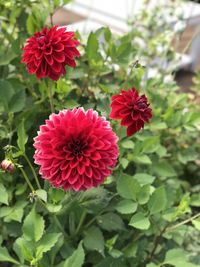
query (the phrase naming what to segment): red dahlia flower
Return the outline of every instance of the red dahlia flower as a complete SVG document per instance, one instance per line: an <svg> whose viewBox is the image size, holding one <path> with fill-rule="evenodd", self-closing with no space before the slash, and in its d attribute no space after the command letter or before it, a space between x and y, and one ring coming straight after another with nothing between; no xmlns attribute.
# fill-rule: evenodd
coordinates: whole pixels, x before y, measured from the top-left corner
<svg viewBox="0 0 200 267"><path fill-rule="evenodd" d="M75 67L76 65L74 58L80 56L80 54L76 47L79 43L78 41L73 39L74 35L74 32L67 32L65 27L60 28L57 26L55 26L50 29L44 28L39 32L35 33L34 36L29 38L23 50L22 63L26 63L29 74L33 74L36 73L38 79L48 77L54 80L58 80L61 75L66 73L65 65L69 65L71 67Z"/></svg>
<svg viewBox="0 0 200 267"><path fill-rule="evenodd" d="M66 190L71 188L77 191L82 190L86 190L92 187L96 187L103 182L106 177L110 175L117 162L118 154L117 137L110 126L109 122L103 117L98 116L97 112L90 109L86 111L82 108L60 111L59 114L52 114L46 122L45 125L40 126L40 130L37 137L34 140L34 146L36 149L34 157L36 164L40 165L40 173L43 178L48 180L54 187L62 187Z"/></svg>
<svg viewBox="0 0 200 267"><path fill-rule="evenodd" d="M127 136L131 136L142 128L144 127L144 123L149 121L152 117L152 109L148 107L151 105L147 102L147 98L145 95L139 96L137 90L133 88L126 91L121 89L121 93L113 96L112 97L110 118L115 119L121 119L121 125L123 126L127 126Z"/></svg>

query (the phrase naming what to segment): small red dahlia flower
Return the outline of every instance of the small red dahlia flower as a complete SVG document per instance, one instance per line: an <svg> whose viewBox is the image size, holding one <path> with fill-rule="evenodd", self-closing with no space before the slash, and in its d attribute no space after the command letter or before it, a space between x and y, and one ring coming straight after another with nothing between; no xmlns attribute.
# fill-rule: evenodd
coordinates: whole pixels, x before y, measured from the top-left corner
<svg viewBox="0 0 200 267"><path fill-rule="evenodd" d="M150 104L146 101L148 101L146 96L145 95L139 96L137 90L133 88L126 91L121 89L121 93L116 95L112 96L111 109L110 118L115 119L121 119L121 125L123 126L127 126L127 136L131 136L142 128L144 127L144 123L149 121L152 117L152 109L148 107Z"/></svg>
<svg viewBox="0 0 200 267"><path fill-rule="evenodd" d="M91 109L86 111L82 108L61 111L57 114L52 114L46 122L45 125L40 126L40 130L37 137L34 140L34 146L36 149L34 157L36 164L40 165L40 173L43 178L48 180L54 187L61 187L66 190L71 188L77 191L82 190L86 190L92 187L96 187L103 182L106 177L110 175L117 162L118 154L117 137L110 126L109 122L103 117L98 116L97 112Z"/></svg>
<svg viewBox="0 0 200 267"><path fill-rule="evenodd" d="M76 67L75 57L79 57L80 55L79 51L75 48L79 45L79 41L73 39L74 35L74 32L67 32L65 27L61 27L55 26L50 29L44 28L39 32L36 32L33 36L28 39L26 44L23 50L22 63L26 63L29 74L33 74L36 73L38 79L48 77L54 80L58 80L61 75L66 73L65 66Z"/></svg>

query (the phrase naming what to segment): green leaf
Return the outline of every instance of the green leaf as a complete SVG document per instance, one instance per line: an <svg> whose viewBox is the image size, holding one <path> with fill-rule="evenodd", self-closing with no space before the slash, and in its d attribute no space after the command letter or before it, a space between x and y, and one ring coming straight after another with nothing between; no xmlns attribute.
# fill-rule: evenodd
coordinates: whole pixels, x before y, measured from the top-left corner
<svg viewBox="0 0 200 267"><path fill-rule="evenodd" d="M24 120L22 120L22 121L18 126L17 131L18 137L17 142L18 146L22 152L25 152L25 144L27 143L28 139L28 137L25 131L24 122Z"/></svg>
<svg viewBox="0 0 200 267"><path fill-rule="evenodd" d="M167 124L164 122L152 122L149 126L150 130L153 131L162 130L167 129Z"/></svg>
<svg viewBox="0 0 200 267"><path fill-rule="evenodd" d="M139 212L134 215L133 216L130 221L129 224L131 226L135 228L143 230L147 230L150 226L150 222L148 218L146 217L145 216L142 212Z"/></svg>
<svg viewBox="0 0 200 267"><path fill-rule="evenodd" d="M4 217L4 221L7 222L16 221L21 222L23 216L24 208L25 207L27 203L22 201L18 201L14 206L10 207L3 207L1 208L0 217Z"/></svg>
<svg viewBox="0 0 200 267"><path fill-rule="evenodd" d="M127 165L128 167L129 161L125 158L119 158L119 161L123 168L124 169L126 169Z"/></svg>
<svg viewBox="0 0 200 267"><path fill-rule="evenodd" d="M136 180L132 177L125 174L121 174L117 181L117 190L120 196L121 196L126 199L129 199L136 200L137 193L140 191L140 186L137 180Z"/></svg>
<svg viewBox="0 0 200 267"><path fill-rule="evenodd" d="M137 197L139 204L144 205L142 204L146 204L149 199L150 193L150 187L149 185L145 185L141 188L140 192L139 192Z"/></svg>
<svg viewBox="0 0 200 267"><path fill-rule="evenodd" d="M84 245L85 246L87 250L91 250L91 251L95 250L99 252L99 253L103 255L104 253L104 247L105 243L103 235L101 231L98 227L93 226L86 231L84 233L85 236L83 241Z"/></svg>
<svg viewBox="0 0 200 267"><path fill-rule="evenodd" d="M121 142L121 146L126 149L133 149L134 147L134 142L130 140L126 140Z"/></svg>
<svg viewBox="0 0 200 267"><path fill-rule="evenodd" d="M11 262L18 265L20 263L17 261L13 258L12 258L5 247L0 247L0 262Z"/></svg>
<svg viewBox="0 0 200 267"><path fill-rule="evenodd" d="M97 57L98 47L98 42L96 34L93 32L91 32L89 36L87 41L86 52L89 60L95 59Z"/></svg>
<svg viewBox="0 0 200 267"><path fill-rule="evenodd" d="M150 158L146 155L138 155L140 156L135 156L134 159L135 162L141 164L148 164L146 165L152 164L152 162Z"/></svg>
<svg viewBox="0 0 200 267"><path fill-rule="evenodd" d="M196 229L200 231L200 218L194 220L192 220L192 223Z"/></svg>
<svg viewBox="0 0 200 267"><path fill-rule="evenodd" d="M0 203L2 203L8 205L8 194L6 190L6 189L3 184L0 184Z"/></svg>
<svg viewBox="0 0 200 267"><path fill-rule="evenodd" d="M14 94L14 90L10 82L4 80L0 80L0 102L2 102L4 106L4 109L7 110L8 110L8 104Z"/></svg>
<svg viewBox="0 0 200 267"><path fill-rule="evenodd" d="M0 56L0 66L4 66L9 64L13 59L17 57L17 55L11 50L9 50L9 53L1 55Z"/></svg>
<svg viewBox="0 0 200 267"><path fill-rule="evenodd" d="M82 267L82 266L84 262L85 254L82 246L82 242L80 242L78 247L77 250L75 250L71 256L66 260L63 266L64 267Z"/></svg>
<svg viewBox="0 0 200 267"><path fill-rule="evenodd" d="M150 214L154 214L163 211L165 208L167 203L167 199L165 189L162 185L161 187L157 188L153 193L150 198L149 203L148 201L148 206L150 213Z"/></svg>
<svg viewBox="0 0 200 267"><path fill-rule="evenodd" d="M34 244L32 242L28 241L23 238L19 238L15 241L14 245L14 249L20 259L20 260L24 260L24 259L28 261L30 261L34 258L33 257L35 251Z"/></svg>
<svg viewBox="0 0 200 267"><path fill-rule="evenodd" d="M47 192L46 191L42 189L38 189L37 191L36 189L36 193L39 198L45 202L47 202Z"/></svg>
<svg viewBox="0 0 200 267"><path fill-rule="evenodd" d="M60 204L55 205L51 203L47 203L46 205L46 209L47 208L49 212L53 213L57 213L58 212L62 209L62 205Z"/></svg>
<svg viewBox="0 0 200 267"><path fill-rule="evenodd" d="M43 253L47 252L48 251L55 245L58 240L58 238L62 235L59 233L51 233L44 235L40 240L37 245L36 253L36 257L38 261L39 260L43 257Z"/></svg>
<svg viewBox="0 0 200 267"><path fill-rule="evenodd" d="M29 214L27 216L24 221L24 223L22 229L23 234L26 240L27 239L29 241L31 240L36 242L40 240L43 234L44 230L44 221L43 217L36 213L35 208L33 208Z"/></svg>
<svg viewBox="0 0 200 267"><path fill-rule="evenodd" d="M152 168L155 173L159 176L166 178L169 177L173 177L177 175L174 169L171 164L170 164L165 161L165 162L156 163Z"/></svg>
<svg viewBox="0 0 200 267"><path fill-rule="evenodd" d="M34 34L35 30L35 21L33 16L32 15L31 13L28 17L27 22L26 20L26 24L27 30L30 35Z"/></svg>
<svg viewBox="0 0 200 267"><path fill-rule="evenodd" d="M97 213L108 205L110 198L110 194L109 196L108 191L103 188L99 187L97 188L93 188L84 192L80 204L82 207L86 208L89 213Z"/></svg>
<svg viewBox="0 0 200 267"><path fill-rule="evenodd" d="M134 202L131 200L123 200L121 201L117 204L116 209L119 213L124 214L130 214L134 213L137 209L138 204Z"/></svg>
<svg viewBox="0 0 200 267"><path fill-rule="evenodd" d="M17 112L22 111L25 105L25 90L23 89L21 90L14 95L11 99L9 103L9 110L12 112Z"/></svg>
<svg viewBox="0 0 200 267"><path fill-rule="evenodd" d="M136 174L132 177L138 181L140 185L152 184L154 181L156 177L145 173L138 173Z"/></svg>
<svg viewBox="0 0 200 267"><path fill-rule="evenodd" d="M108 231L124 230L125 229L123 221L118 215L112 212L110 212L105 214L104 214L97 217L97 221L100 227Z"/></svg>
<svg viewBox="0 0 200 267"><path fill-rule="evenodd" d="M169 264L174 266L177 267L197 267L197 265L190 263L188 259L189 257L188 253L182 249L177 248L179 249L172 249L166 252L165 259L163 265Z"/></svg>

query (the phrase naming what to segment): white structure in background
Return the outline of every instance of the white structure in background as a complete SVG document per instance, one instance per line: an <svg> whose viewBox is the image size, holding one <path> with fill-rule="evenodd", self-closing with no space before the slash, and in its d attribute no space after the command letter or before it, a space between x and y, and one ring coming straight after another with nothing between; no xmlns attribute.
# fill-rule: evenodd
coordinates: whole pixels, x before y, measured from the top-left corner
<svg viewBox="0 0 200 267"><path fill-rule="evenodd" d="M83 34L86 34L99 28L103 26L108 26L114 33L121 34L128 31L129 27L127 23L128 20L134 18L135 15L139 13L142 8L146 7L145 2L148 2L148 8L149 10L159 4L164 7L167 4L168 0L151 0L147 1L143 0L75 0L66 6L67 9L80 15L86 18L86 19L73 24L68 27L73 30L77 30ZM194 25L199 24L200 20L200 4L192 2L184 2L175 12L174 17L167 18L170 24L175 25L175 27L182 27L175 20L176 15L178 14L182 16L187 24L188 25ZM178 68L189 66L192 70L196 64L197 60L200 55L200 35L197 35L192 44L190 51L190 55L180 55L180 59L181 58L177 67Z"/></svg>

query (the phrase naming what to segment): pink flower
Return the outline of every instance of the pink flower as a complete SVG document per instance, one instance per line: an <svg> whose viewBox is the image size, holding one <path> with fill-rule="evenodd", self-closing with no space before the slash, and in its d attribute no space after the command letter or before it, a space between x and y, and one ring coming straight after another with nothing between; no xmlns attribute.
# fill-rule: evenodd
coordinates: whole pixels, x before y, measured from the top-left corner
<svg viewBox="0 0 200 267"><path fill-rule="evenodd" d="M40 173L43 178L48 180L54 187L61 187L66 190L71 188L77 191L82 190L86 190L92 187L96 187L100 184L104 182L105 178L110 175L117 162L118 154L117 137L110 126L109 122L103 117L98 116L97 112L91 109L87 111L81 108L70 110L65 110L61 111L57 114L50 115L49 119L45 121L45 125L40 126L40 130L37 137L34 140L34 146L36 149L34 157L36 164L40 165Z"/></svg>
<svg viewBox="0 0 200 267"><path fill-rule="evenodd" d="M60 28L57 26L55 26L50 29L44 28L39 32L36 32L33 37L29 38L23 50L22 63L26 63L29 74L33 74L36 73L38 79L48 77L54 80L58 80L61 75L66 73L65 66L76 67L75 57L79 57L80 54L76 47L80 43L76 40L74 40L74 32L67 32L65 27Z"/></svg>
<svg viewBox="0 0 200 267"><path fill-rule="evenodd" d="M127 126L127 136L130 136L137 132L142 128L144 127L144 123L146 122L148 123L152 117L152 110L153 109L149 108L149 104L146 96L144 95L139 96L137 90L133 88L126 91L121 89L121 93L113 96L112 97L110 118L115 119L121 119L121 125L123 126Z"/></svg>

